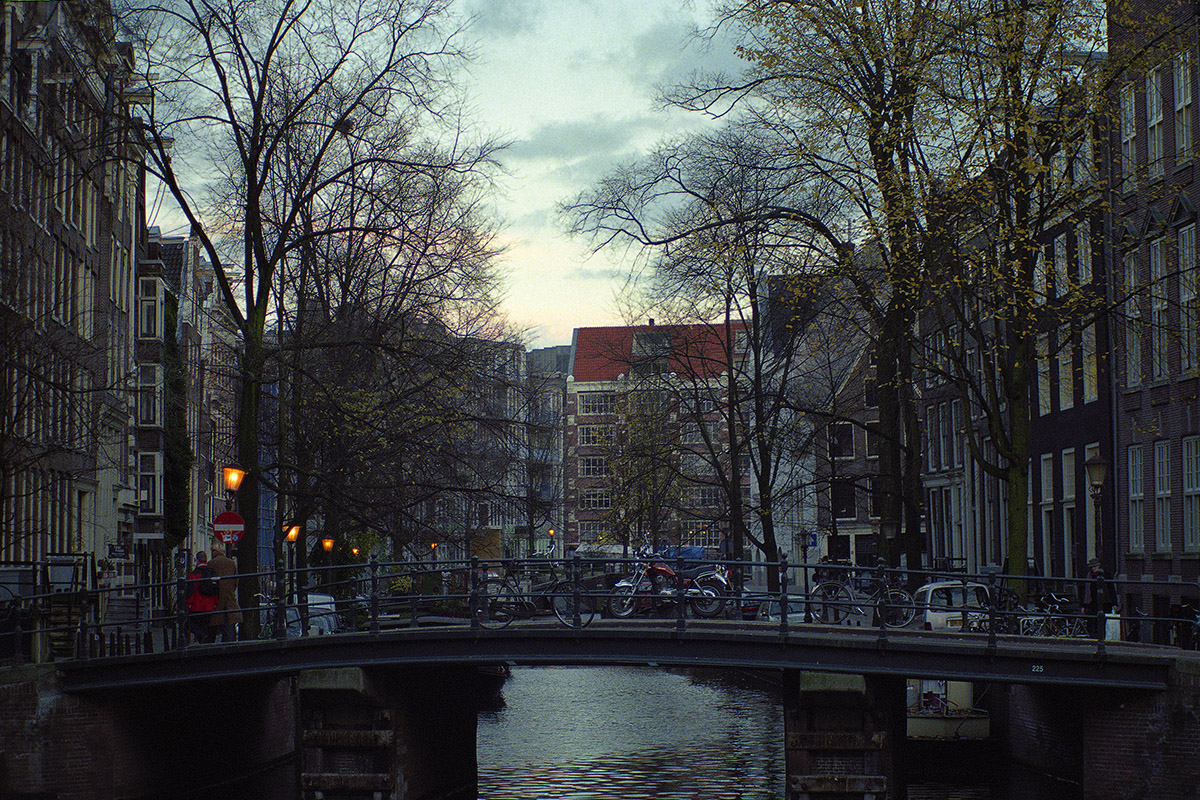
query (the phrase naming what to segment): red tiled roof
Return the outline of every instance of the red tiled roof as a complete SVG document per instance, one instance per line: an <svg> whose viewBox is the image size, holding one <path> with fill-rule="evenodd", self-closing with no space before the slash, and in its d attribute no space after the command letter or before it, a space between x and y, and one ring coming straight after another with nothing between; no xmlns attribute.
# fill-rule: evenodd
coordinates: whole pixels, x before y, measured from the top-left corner
<svg viewBox="0 0 1200 800"><path fill-rule="evenodd" d="M575 346L572 376L576 382L611 381L630 373L631 364L652 356L632 353L635 333L654 333L660 335L670 334L670 349L666 356L669 371L695 378L706 378L718 375L726 370L723 342L725 338L724 326L715 325L648 325L636 326L580 328L575 330ZM733 327L737 330L745 327L739 323Z"/></svg>

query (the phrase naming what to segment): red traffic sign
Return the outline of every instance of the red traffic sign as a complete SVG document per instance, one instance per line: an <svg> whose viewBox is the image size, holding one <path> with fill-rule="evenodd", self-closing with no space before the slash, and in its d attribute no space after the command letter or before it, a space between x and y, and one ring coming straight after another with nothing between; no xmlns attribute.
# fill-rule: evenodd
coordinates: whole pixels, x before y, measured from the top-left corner
<svg viewBox="0 0 1200 800"><path fill-rule="evenodd" d="M239 542L245 531L245 522L240 515L232 511L226 511L218 514L213 523L214 535L220 541L227 544Z"/></svg>

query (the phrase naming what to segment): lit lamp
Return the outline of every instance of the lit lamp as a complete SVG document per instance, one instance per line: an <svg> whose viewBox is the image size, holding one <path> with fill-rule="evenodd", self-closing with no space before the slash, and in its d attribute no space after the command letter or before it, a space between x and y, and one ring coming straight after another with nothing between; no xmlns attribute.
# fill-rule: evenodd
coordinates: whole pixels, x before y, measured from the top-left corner
<svg viewBox="0 0 1200 800"><path fill-rule="evenodd" d="M232 464L222 468L223 481L227 495L227 510L231 509L233 496L237 493L243 480L247 473L236 464Z"/></svg>
<svg viewBox="0 0 1200 800"><path fill-rule="evenodd" d="M334 540L331 536L326 536L322 538L321 542L323 550L327 553L332 553L334 546Z"/></svg>
<svg viewBox="0 0 1200 800"><path fill-rule="evenodd" d="M1089 489L1094 504L1095 526L1095 556L1103 562L1103 556L1101 516L1101 494L1106 479L1109 463L1098 451L1084 462Z"/></svg>

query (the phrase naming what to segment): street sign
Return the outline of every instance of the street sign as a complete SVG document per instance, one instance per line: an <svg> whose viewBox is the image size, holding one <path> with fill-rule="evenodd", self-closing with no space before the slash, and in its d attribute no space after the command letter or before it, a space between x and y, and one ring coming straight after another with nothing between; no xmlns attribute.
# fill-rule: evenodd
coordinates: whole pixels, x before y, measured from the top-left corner
<svg viewBox="0 0 1200 800"><path fill-rule="evenodd" d="M238 542L243 536L245 529L245 522L240 515L232 511L226 511L218 514L213 523L214 535L221 543L230 544Z"/></svg>

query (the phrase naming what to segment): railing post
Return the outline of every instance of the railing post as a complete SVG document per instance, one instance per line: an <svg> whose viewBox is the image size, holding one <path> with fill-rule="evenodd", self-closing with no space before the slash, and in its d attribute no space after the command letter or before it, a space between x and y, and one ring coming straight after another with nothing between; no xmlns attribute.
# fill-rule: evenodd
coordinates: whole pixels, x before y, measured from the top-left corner
<svg viewBox="0 0 1200 800"><path fill-rule="evenodd" d="M787 636L789 632L788 591L788 563L786 554L780 552L778 564L779 600L780 617L779 630L781 636Z"/></svg>
<svg viewBox="0 0 1200 800"><path fill-rule="evenodd" d="M372 553L369 559L370 589L369 602L370 630L371 634L378 634L380 629L379 616L378 562L378 558L376 554Z"/></svg>
<svg viewBox="0 0 1200 800"><path fill-rule="evenodd" d="M989 572L988 577L988 647L990 652L994 652L997 642L998 612L998 591L996 587L996 576L994 572Z"/></svg>
<svg viewBox="0 0 1200 800"><path fill-rule="evenodd" d="M468 603L468 612L470 616L470 626L472 630L478 630L481 626L480 617L481 613L481 609L479 605L479 560L478 556L471 556L470 585Z"/></svg>
<svg viewBox="0 0 1200 800"><path fill-rule="evenodd" d="M572 565L573 573L572 584L574 601L572 623L574 628L579 629L582 627L582 621L580 608L582 593L582 568L581 557L577 549L573 554L573 560Z"/></svg>
<svg viewBox="0 0 1200 800"><path fill-rule="evenodd" d="M186 577L181 569L177 582L177 636L176 649L182 649L186 647L188 639L187 612L185 603L186 591ZM104 634L102 626L99 631L102 639Z"/></svg>
<svg viewBox="0 0 1200 800"><path fill-rule="evenodd" d="M877 603L875 612L878 618L878 628L877 647L882 648L887 644L887 615L888 611L887 590L887 569L881 562L876 569L877 591Z"/></svg>
<svg viewBox="0 0 1200 800"><path fill-rule="evenodd" d="M1107 614L1102 599L1098 604L1095 619L1096 629L1097 657L1104 657L1106 653L1106 632Z"/></svg>
<svg viewBox="0 0 1200 800"><path fill-rule="evenodd" d="M683 566L682 545L677 545L675 572L677 591L677 605L676 626L677 632L682 633L686 627L686 616L684 579L682 574Z"/></svg>

